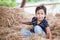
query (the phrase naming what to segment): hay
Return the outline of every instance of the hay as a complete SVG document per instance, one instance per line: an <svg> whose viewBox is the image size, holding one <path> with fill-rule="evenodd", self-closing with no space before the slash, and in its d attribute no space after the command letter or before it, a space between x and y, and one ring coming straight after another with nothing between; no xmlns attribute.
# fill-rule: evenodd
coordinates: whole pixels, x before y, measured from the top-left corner
<svg viewBox="0 0 60 40"><path fill-rule="evenodd" d="M4 7L0 7L0 40L38 40L36 39L41 40L46 40L44 39L49 40L44 37L38 35L32 34L31 37L27 38L23 36L20 32L21 29L25 29L30 30L32 27L33 26L21 24L19 23L22 19L23 22L23 20L27 21L31 21L32 17L36 15L32 14L28 14L27 12L23 12L25 11L21 8L12 8ZM53 33L53 38L54 40L58 40L58 39L60 36L60 22L59 24L60 20L60 19L56 17L51 16L53 15L48 14L46 19L47 19L48 22L51 29L52 35Z"/></svg>
<svg viewBox="0 0 60 40"><path fill-rule="evenodd" d="M58 39L54 39L55 38L59 36L60 38L60 18L59 14L57 14L54 16L50 14L47 15L47 20L49 24L50 30L51 28L52 35L53 37L52 38L55 40L60 40Z"/></svg>
<svg viewBox="0 0 60 40"><path fill-rule="evenodd" d="M20 24L21 25L20 23L19 25L20 18L17 17L20 17L23 18L23 15L18 12L24 13L22 11L22 9L15 9L14 7L14 9L6 7L0 7L0 38L1 40L5 40L5 37L10 34L15 32L21 30ZM19 16L19 15L20 15L21 16Z"/></svg>

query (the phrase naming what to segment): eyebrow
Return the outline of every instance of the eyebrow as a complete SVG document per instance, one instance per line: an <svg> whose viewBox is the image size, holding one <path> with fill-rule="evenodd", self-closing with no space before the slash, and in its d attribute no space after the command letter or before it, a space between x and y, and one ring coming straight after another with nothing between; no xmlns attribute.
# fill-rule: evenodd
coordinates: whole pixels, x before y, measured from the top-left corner
<svg viewBox="0 0 60 40"><path fill-rule="evenodd" d="M37 13L40 14L44 14L42 13Z"/></svg>

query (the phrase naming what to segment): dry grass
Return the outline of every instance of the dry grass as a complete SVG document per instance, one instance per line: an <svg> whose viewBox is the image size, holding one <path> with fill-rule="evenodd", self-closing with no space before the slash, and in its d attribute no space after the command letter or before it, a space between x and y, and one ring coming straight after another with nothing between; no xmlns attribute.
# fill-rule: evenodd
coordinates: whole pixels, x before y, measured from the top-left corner
<svg viewBox="0 0 60 40"><path fill-rule="evenodd" d="M21 20L30 21L31 21L31 20L34 15L35 14L29 14L26 12L24 12L22 8L12 8L4 7L0 7L0 40L49 40L47 39L46 38L41 36L42 35L37 35L32 33L32 35L28 38L23 36L20 32L21 29L25 29L30 30L32 27L33 26L21 24L19 23ZM53 37L53 40L59 40L60 38L60 18L59 20L60 16L53 17L50 13L48 16L47 14L47 19L49 23L49 27L50 26ZM58 13L58 15L59 15L59 14Z"/></svg>

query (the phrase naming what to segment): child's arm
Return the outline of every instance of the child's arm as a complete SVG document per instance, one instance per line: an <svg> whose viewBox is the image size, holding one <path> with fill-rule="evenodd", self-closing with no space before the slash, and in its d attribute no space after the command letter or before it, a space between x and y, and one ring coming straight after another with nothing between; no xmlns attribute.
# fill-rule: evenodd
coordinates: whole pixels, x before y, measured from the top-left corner
<svg viewBox="0 0 60 40"><path fill-rule="evenodd" d="M47 27L46 30L47 34L47 38L50 40L52 40L52 35L49 27Z"/></svg>
<svg viewBox="0 0 60 40"><path fill-rule="evenodd" d="M28 25L32 25L32 23L30 22L23 22L21 21L20 23Z"/></svg>

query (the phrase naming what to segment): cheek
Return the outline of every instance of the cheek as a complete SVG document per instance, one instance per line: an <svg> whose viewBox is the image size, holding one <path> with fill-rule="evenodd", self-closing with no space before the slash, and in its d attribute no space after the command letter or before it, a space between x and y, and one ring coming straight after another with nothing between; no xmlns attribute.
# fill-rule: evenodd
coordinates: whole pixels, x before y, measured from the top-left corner
<svg viewBox="0 0 60 40"><path fill-rule="evenodd" d="M39 16L40 15L36 15L37 19Z"/></svg>
<svg viewBox="0 0 60 40"><path fill-rule="evenodd" d="M45 17L46 16L43 16L43 20Z"/></svg>
<svg viewBox="0 0 60 40"><path fill-rule="evenodd" d="M40 18L44 19L45 16L44 15L40 15Z"/></svg>
<svg viewBox="0 0 60 40"><path fill-rule="evenodd" d="M44 15L41 16L44 18Z"/></svg>

